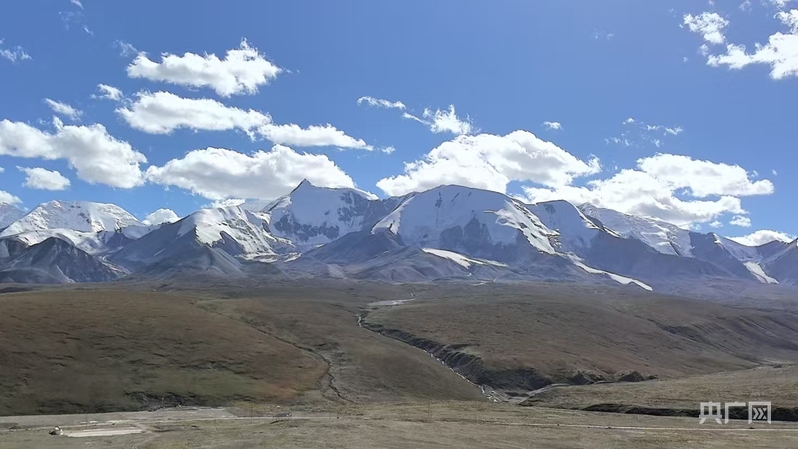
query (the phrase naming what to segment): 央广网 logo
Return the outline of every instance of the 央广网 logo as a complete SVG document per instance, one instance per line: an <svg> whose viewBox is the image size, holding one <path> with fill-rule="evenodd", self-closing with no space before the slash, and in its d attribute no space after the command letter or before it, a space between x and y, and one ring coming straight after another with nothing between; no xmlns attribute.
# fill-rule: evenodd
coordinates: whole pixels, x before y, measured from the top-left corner
<svg viewBox="0 0 798 449"><path fill-rule="evenodd" d="M748 407L748 423L750 424L756 421L771 423L771 417L772 407L771 402L761 402L753 401L748 403L742 402L726 402L725 407L719 402L704 402L700 403L700 408L699 423L703 424L707 421L714 421L718 424L725 424L729 422L731 408Z"/></svg>

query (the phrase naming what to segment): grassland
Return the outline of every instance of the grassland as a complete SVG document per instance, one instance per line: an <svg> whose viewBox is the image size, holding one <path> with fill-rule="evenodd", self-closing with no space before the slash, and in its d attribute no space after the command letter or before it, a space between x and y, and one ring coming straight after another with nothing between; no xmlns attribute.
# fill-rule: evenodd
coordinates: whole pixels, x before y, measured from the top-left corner
<svg viewBox="0 0 798 449"><path fill-rule="evenodd" d="M430 347L460 366L460 372L481 383L504 383L512 390L511 373L516 372L515 385L518 389L532 389L558 382L578 383L587 380L617 380L624 372L637 371L643 375L665 379L752 368L763 365L798 361L798 314L786 311L757 310L725 306L709 302L613 290L540 284L520 287L487 285L464 288L453 287L443 291L419 295L419 300L398 307L382 308L369 312L364 321L383 333L420 346Z"/></svg>
<svg viewBox="0 0 798 449"><path fill-rule="evenodd" d="M399 403L411 408L446 401L487 405L488 401L479 388L413 345L373 331L395 330L391 337L408 336L444 348L467 377L514 395L527 395L534 382L582 381L603 378L611 380L633 369L658 381L557 388L535 395L535 408L582 408L604 403L670 407L695 406L696 401L724 398L742 383L749 386L749 397L773 395L775 405L798 406L792 362L798 361L798 320L792 312L744 308L615 289L550 284L459 286L397 286L367 283L317 282L258 285L206 284L147 284L72 286L0 294L0 415L142 410L174 405L227 405L249 410L278 405L307 410L328 410L332 407L376 407ZM339 430L317 422L318 431L368 433L371 428L354 420ZM376 302L415 299L394 307L374 306ZM409 424L401 423L385 428L386 436ZM434 426L419 425L418 432L433 432ZM370 329L358 326L358 316L363 316ZM755 376L764 374L772 381L761 383ZM456 433L462 424L452 423L451 432Z"/></svg>

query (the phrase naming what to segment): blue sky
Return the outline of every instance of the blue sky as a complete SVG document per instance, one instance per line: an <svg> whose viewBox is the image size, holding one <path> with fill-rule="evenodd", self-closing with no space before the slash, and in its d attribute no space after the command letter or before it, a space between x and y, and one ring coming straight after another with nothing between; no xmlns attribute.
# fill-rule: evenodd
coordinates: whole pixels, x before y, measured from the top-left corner
<svg viewBox="0 0 798 449"><path fill-rule="evenodd" d="M662 218L698 229L736 236L767 229L797 235L794 199L795 104L798 99L797 40L798 2L744 1L603 2L451 1L427 2L210 2L63 2L7 2L0 17L0 120L7 120L0 133L0 190L26 208L51 199L76 199L117 203L141 218L158 208L171 208L181 216L223 198L276 197L307 175L316 184L353 185L383 197L453 181L534 200L564 198ZM779 33L789 53L769 57L753 47ZM186 63L185 53L216 55L222 63L206 69ZM240 69L223 62L228 51L243 49L256 60ZM78 116L60 113L61 132L54 123L55 112L44 99L60 102L82 113ZM403 103L404 109L370 106L363 96ZM121 90L118 99L100 98L99 83ZM181 67L165 67L162 56L170 53ZM46 174L16 167L48 169ZM543 122L560 123L554 130Z"/></svg>

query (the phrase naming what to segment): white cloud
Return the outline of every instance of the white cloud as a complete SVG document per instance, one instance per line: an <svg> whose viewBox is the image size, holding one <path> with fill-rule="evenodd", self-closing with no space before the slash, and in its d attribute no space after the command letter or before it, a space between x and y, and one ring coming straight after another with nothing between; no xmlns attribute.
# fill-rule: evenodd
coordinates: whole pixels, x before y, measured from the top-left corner
<svg viewBox="0 0 798 449"><path fill-rule="evenodd" d="M780 9L784 9L787 5L790 2L794 0L770 0L770 4L771 3L775 6Z"/></svg>
<svg viewBox="0 0 798 449"><path fill-rule="evenodd" d="M390 108L403 110L407 107L400 101L392 102L384 99L380 99L368 96L363 96L365 97L360 97L357 101L358 105L365 103L370 106L385 108Z"/></svg>
<svg viewBox="0 0 798 449"><path fill-rule="evenodd" d="M6 191L0 190L0 204L8 204L13 205L21 203L21 199L18 197Z"/></svg>
<svg viewBox="0 0 798 449"><path fill-rule="evenodd" d="M193 99L180 97L172 93L160 91L155 93L145 92L138 92L136 102L127 107L120 107L116 111L129 125L136 129L153 134L167 134L177 129L184 128L196 130L212 130L216 131L238 129L248 134L251 138L255 138L255 131L260 127L271 122L271 116L251 109L246 111L242 109L227 106L213 99Z"/></svg>
<svg viewBox="0 0 798 449"><path fill-rule="evenodd" d="M723 227L723 223L717 220L715 220L709 224L710 227L715 228L719 228Z"/></svg>
<svg viewBox="0 0 798 449"><path fill-rule="evenodd" d="M139 92L134 104L119 108L115 111L132 127L151 134L167 134L177 129L184 128L195 130L223 131L237 129L244 132L253 140L258 136L279 144L299 146L334 146L345 148L372 150L364 141L347 135L330 124L322 125L313 125L307 128L302 128L295 124L273 124L270 114L250 109L246 110L227 106L213 99L193 99L180 97L169 92Z"/></svg>
<svg viewBox="0 0 798 449"><path fill-rule="evenodd" d="M258 129L258 133L267 139L277 144L305 147L318 146L333 146L341 148L363 149L370 151L374 149L371 146L366 144L363 140L354 138L347 135L342 131L329 124L321 125L312 125L306 128L302 128L295 124L267 124L262 126Z"/></svg>
<svg viewBox="0 0 798 449"><path fill-rule="evenodd" d="M123 92L119 89L115 87L108 85L99 83L97 87L100 93L98 94L92 94L90 98L99 99L106 99L114 101L121 101L124 97Z"/></svg>
<svg viewBox="0 0 798 449"><path fill-rule="evenodd" d="M115 48L118 48L120 52L120 56L125 57L129 57L139 54L138 50L131 44L127 42L119 40L115 40L113 44Z"/></svg>
<svg viewBox="0 0 798 449"><path fill-rule="evenodd" d="M16 63L18 61L30 60L33 58L20 46L3 48L4 40L0 38L0 57L7 59L12 63Z"/></svg>
<svg viewBox="0 0 798 449"><path fill-rule="evenodd" d="M392 146L388 146L381 149L379 150L386 154L390 155L391 154L395 151L395 148Z"/></svg>
<svg viewBox="0 0 798 449"><path fill-rule="evenodd" d="M562 127L561 123L557 122L545 121L544 123L543 121L543 126L551 130L560 130L563 128Z"/></svg>
<svg viewBox="0 0 798 449"><path fill-rule="evenodd" d="M738 243L749 246L758 246L775 241L780 241L785 243L789 243L795 240L795 236L784 233L771 230L759 230L751 234L745 236L735 237L728 237L732 240Z"/></svg>
<svg viewBox="0 0 798 449"><path fill-rule="evenodd" d="M774 176L778 176L778 172L774 169L773 168L772 173Z"/></svg>
<svg viewBox="0 0 798 449"><path fill-rule="evenodd" d="M629 117L621 123L626 129L618 136L605 139L606 144L613 143L629 147L644 144L652 144L658 148L666 144L663 138L655 136L670 137L677 136L685 131L681 126L652 125L640 120Z"/></svg>
<svg viewBox="0 0 798 449"><path fill-rule="evenodd" d="M595 30L592 35L593 39L598 40L602 39L611 40L614 38L615 34L613 33L609 33L605 31L601 31Z"/></svg>
<svg viewBox="0 0 798 449"><path fill-rule="evenodd" d="M765 180L751 181L746 170L737 165L731 165L703 160L696 160L687 156L668 154L658 154L654 156L638 160L638 167L643 171L665 182L674 189L687 189L690 196L701 198L724 195L736 196L767 195L773 193L774 187L771 181Z"/></svg>
<svg viewBox="0 0 798 449"><path fill-rule="evenodd" d="M220 59L214 54L199 55L188 52L181 56L163 53L160 64L151 60L141 52L127 68L128 77L141 78L192 87L209 87L222 97L241 94L254 94L258 92L258 86L266 84L284 70L269 61L255 48L250 46L245 38L237 49L228 50L225 59Z"/></svg>
<svg viewBox="0 0 798 449"><path fill-rule="evenodd" d="M739 9L742 11L746 11L750 9L751 7L751 1L749 0L745 0L739 5Z"/></svg>
<svg viewBox="0 0 798 449"><path fill-rule="evenodd" d="M729 223L731 225L743 227L751 227L751 222L750 218L743 216L739 215L735 215Z"/></svg>
<svg viewBox="0 0 798 449"><path fill-rule="evenodd" d="M290 148L276 144L269 152L258 151L250 155L243 154L232 150L219 148L210 148L190 151L183 158L171 160L161 167L152 166L147 169L146 176L148 181L167 186L175 186L186 189L211 200L221 200L229 198L251 198L272 199L288 193L305 178L316 185L326 187L354 187L354 181L325 155L298 153Z"/></svg>
<svg viewBox="0 0 798 449"><path fill-rule="evenodd" d="M6 120L0 121L0 155L6 155L25 158L40 158L49 160L64 159L76 170L78 177L90 183L99 183L122 188L130 188L143 184L143 179L140 164L147 162L146 157L133 149L129 143L118 140L109 135L105 127L99 124L87 126L76 126L64 125L60 119L53 117L55 133L46 132L25 123Z"/></svg>
<svg viewBox="0 0 798 449"><path fill-rule="evenodd" d="M723 44L725 41L724 29L729 25L730 22L716 13L704 12L699 15L695 16L686 13L683 18L683 24L687 26L691 32L702 35L703 39L708 42L714 44Z"/></svg>
<svg viewBox="0 0 798 449"><path fill-rule="evenodd" d="M725 65L732 69L741 69L752 64L766 64L771 67L770 78L777 80L798 76L798 10L792 10L788 12L781 11L775 16L790 29L788 33L777 32L770 36L767 45L756 44L754 53L748 53L745 45L728 44L725 54L708 56L707 64L714 67Z"/></svg>
<svg viewBox="0 0 798 449"><path fill-rule="evenodd" d="M245 203L246 203L246 199L240 198L230 198L226 199L213 201L210 205L210 207L215 208L223 208L236 206L240 206Z"/></svg>
<svg viewBox="0 0 798 449"><path fill-rule="evenodd" d="M424 190L443 184L457 184L501 192L505 192L508 183L512 181L527 181L552 186L569 185L575 177L597 173L601 169L597 159L585 162L552 143L540 139L532 133L519 130L504 136L485 134L470 136L464 135L443 143L419 160L405 164L405 174L380 180L376 185L388 195L397 195Z"/></svg>
<svg viewBox="0 0 798 449"><path fill-rule="evenodd" d="M470 134L472 131L472 126L468 117L464 120L457 117L454 105L450 105L448 110L442 110L438 109L434 111L428 108L424 110L421 118L406 112L402 115L403 118L413 120L428 126L432 132L437 133L449 132L456 135Z"/></svg>
<svg viewBox="0 0 798 449"><path fill-rule="evenodd" d="M52 171L38 167L32 168L20 167L16 167L27 175L23 186L34 189L49 190L58 191L67 189L71 184L70 180L65 177L59 172L54 170Z"/></svg>
<svg viewBox="0 0 798 449"><path fill-rule="evenodd" d="M576 204L588 203L630 214L653 217L682 226L690 226L696 223L714 221L723 213L746 214L738 196L749 195L765 195L773 192L772 182L765 180L751 182L744 169L734 166L692 159L685 156L659 154L651 157L639 159L637 169L624 169L607 179L589 181L585 187L563 186L552 188L523 187L527 197L534 202L563 199ZM708 196L718 197L714 200L704 200ZM684 200L678 196L689 197Z"/></svg>
<svg viewBox="0 0 798 449"><path fill-rule="evenodd" d="M56 101L45 97L44 102L57 114L62 115L74 121L77 121L83 113L82 111L75 108L65 103Z"/></svg>
<svg viewBox="0 0 798 449"><path fill-rule="evenodd" d="M162 208L157 210L150 214L146 216L142 222L146 225L158 225L166 223L172 223L177 221L181 218L171 209L166 209Z"/></svg>
<svg viewBox="0 0 798 449"><path fill-rule="evenodd" d="M81 9L84 9L82 4L80 0L70 0L70 1L73 5L77 6Z"/></svg>
<svg viewBox="0 0 798 449"><path fill-rule="evenodd" d="M456 135L468 134L472 131L472 127L468 118L462 120L457 117L454 106L450 105L448 110L443 111L439 109L433 112L429 109L425 109L422 116L428 121L431 132L438 133L449 132Z"/></svg>

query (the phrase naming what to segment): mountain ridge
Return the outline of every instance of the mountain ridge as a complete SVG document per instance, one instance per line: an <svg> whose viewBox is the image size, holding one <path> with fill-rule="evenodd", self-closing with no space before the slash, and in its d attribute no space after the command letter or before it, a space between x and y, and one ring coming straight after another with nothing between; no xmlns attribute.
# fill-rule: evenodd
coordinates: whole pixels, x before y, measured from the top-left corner
<svg viewBox="0 0 798 449"><path fill-rule="evenodd" d="M196 273L243 276L255 273L277 273L281 275L365 279L393 282L432 282L444 279L466 282L518 282L539 280L622 284L634 288L668 290L668 283L726 279L753 283L798 285L798 243L771 243L751 248L714 233L704 234L679 228L669 223L587 205L574 205L563 200L528 204L501 193L453 185L445 185L399 197L381 198L360 190L317 187L305 180L288 194L254 210L246 205L201 209L174 222L148 226L117 205L82 201L44 203L9 225L0 234L0 266L30 269L22 253L53 238L77 250L73 254L52 243L66 257L74 257L86 264L89 257L118 277L131 273L139 276ZM48 280L77 281L54 272Z"/></svg>

